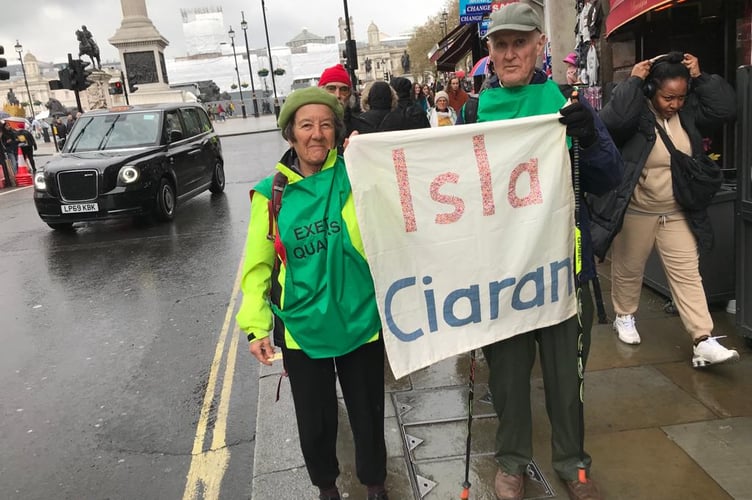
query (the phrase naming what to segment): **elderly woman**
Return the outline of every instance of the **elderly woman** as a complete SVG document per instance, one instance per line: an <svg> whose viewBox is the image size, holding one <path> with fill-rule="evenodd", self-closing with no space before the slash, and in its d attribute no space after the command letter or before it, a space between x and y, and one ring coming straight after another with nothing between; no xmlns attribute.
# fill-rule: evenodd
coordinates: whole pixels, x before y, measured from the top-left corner
<svg viewBox="0 0 752 500"><path fill-rule="evenodd" d="M449 99L448 94L444 91L440 91L436 93L436 106L428 112L428 116L431 127L447 126L454 125L457 120L457 114L453 108L449 107Z"/></svg>
<svg viewBox="0 0 752 500"><path fill-rule="evenodd" d="M367 488L368 500L385 500L386 452L384 432L384 348L373 283L364 253L349 181L342 157L337 155L336 146L344 137L343 108L337 97L320 88L312 87L293 91L281 108L278 124L290 146L276 166L278 173L263 180L252 191L251 210L243 275L243 300L237 316L237 324L248 336L251 354L264 364L270 365L276 352L268 336L275 322L275 331L284 323L283 341L274 340L281 349L290 381L302 451L311 482L320 489L320 499L340 499L335 482L339 474L336 447L338 408L335 381L339 379L355 442L357 477Z"/></svg>

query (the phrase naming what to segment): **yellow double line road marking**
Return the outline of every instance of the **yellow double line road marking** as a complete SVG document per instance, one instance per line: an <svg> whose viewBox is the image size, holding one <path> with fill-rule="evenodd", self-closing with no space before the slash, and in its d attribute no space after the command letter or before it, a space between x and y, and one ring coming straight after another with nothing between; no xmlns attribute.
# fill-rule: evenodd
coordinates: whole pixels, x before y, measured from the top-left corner
<svg viewBox="0 0 752 500"><path fill-rule="evenodd" d="M241 283L243 258L241 258L231 296L211 367L193 445L191 463L187 478L183 499L188 500L199 499L210 500L219 498L222 480L229 464L230 452L226 445L227 420L238 346L239 332L234 327L227 356L223 379L213 428L211 444L208 449L203 450L209 425L209 419L224 351Z"/></svg>

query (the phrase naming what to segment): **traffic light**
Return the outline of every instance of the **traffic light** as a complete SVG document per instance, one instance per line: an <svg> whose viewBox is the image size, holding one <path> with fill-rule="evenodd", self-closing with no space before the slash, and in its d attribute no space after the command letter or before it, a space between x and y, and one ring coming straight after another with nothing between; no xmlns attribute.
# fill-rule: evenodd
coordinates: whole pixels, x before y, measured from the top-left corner
<svg viewBox="0 0 752 500"><path fill-rule="evenodd" d="M71 68L65 68L58 71L58 73L60 84L63 89L73 90L71 75Z"/></svg>
<svg viewBox="0 0 752 500"><path fill-rule="evenodd" d="M69 64L67 69L69 85L66 88L73 90L77 90L79 85L79 81L80 76L79 69L76 64L76 61L69 58ZM62 77L60 81L64 81Z"/></svg>
<svg viewBox="0 0 752 500"><path fill-rule="evenodd" d="M83 61L80 59L71 60L69 65L70 73L71 89L80 91L85 90L92 84L94 83L89 77L93 71L85 68L91 63Z"/></svg>
<svg viewBox="0 0 752 500"><path fill-rule="evenodd" d="M348 69L353 71L358 69L357 48L355 40L348 39L345 43L346 47L346 65Z"/></svg>
<svg viewBox="0 0 752 500"><path fill-rule="evenodd" d="M95 83L90 77L94 69L87 69L86 67L90 65L90 62L83 61L79 59L78 62L81 76L79 90L86 90L90 86Z"/></svg>
<svg viewBox="0 0 752 500"><path fill-rule="evenodd" d="M118 95L123 94L123 85L120 81L116 81L109 84L109 94L112 95Z"/></svg>
<svg viewBox="0 0 752 500"><path fill-rule="evenodd" d="M133 77L129 77L128 80L128 89L130 93L134 93L138 90L138 86L135 85L138 83L137 78Z"/></svg>
<svg viewBox="0 0 752 500"><path fill-rule="evenodd" d="M10 76L9 72L4 70L0 70L0 80L7 80L11 77ZM3 68L7 66L7 60L4 58L0 57L0 68ZM4 55L4 48L1 44L0 47L0 55Z"/></svg>

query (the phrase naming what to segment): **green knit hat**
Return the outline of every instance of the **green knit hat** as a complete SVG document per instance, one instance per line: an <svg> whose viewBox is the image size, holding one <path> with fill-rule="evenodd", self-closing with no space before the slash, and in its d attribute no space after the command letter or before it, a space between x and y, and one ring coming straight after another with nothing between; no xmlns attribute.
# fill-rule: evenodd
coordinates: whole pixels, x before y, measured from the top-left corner
<svg viewBox="0 0 752 500"><path fill-rule="evenodd" d="M295 90L287 97L281 108L278 120L278 125L280 129L284 130L289 121L298 109L303 106L309 104L322 104L330 107L335 114L339 119L343 119L344 115L344 109L336 96L319 87L307 87L307 88Z"/></svg>

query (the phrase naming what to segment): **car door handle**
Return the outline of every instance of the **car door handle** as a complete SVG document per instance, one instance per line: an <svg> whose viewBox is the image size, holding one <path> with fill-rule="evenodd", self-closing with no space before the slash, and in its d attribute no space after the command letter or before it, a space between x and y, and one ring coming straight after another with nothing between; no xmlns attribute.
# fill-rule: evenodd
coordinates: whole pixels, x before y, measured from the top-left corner
<svg viewBox="0 0 752 500"><path fill-rule="evenodd" d="M188 154L189 156L193 156L201 153L201 149L193 149L195 150L191 150Z"/></svg>

